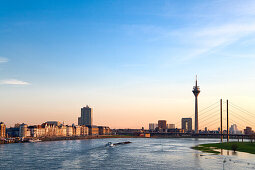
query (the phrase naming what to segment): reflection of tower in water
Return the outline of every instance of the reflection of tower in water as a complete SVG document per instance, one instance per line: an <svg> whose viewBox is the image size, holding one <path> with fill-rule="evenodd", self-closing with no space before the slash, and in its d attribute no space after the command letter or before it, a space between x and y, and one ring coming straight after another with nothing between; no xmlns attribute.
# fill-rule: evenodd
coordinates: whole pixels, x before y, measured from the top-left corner
<svg viewBox="0 0 255 170"><path fill-rule="evenodd" d="M198 99L197 98L200 92L200 88L197 84L197 75L196 78L196 83L194 87L193 85L193 91L192 91L195 97L195 133L198 133Z"/></svg>

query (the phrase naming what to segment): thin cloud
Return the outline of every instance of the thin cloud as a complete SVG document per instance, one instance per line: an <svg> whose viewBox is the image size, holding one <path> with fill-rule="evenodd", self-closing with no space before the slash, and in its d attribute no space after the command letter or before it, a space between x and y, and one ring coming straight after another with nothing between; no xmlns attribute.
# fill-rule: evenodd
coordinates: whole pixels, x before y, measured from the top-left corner
<svg viewBox="0 0 255 170"><path fill-rule="evenodd" d="M224 24L217 26L191 27L182 29L174 30L169 29L171 28L166 28L158 26L146 25L131 25L130 27L126 27L134 34L145 35L148 42L152 43L161 41L167 43L174 39L175 41L175 47L183 47L187 46L188 48L186 50L187 53L177 57L177 60L183 61L192 59L208 54L237 42L241 39L250 35L254 35L255 31L255 25L253 22L247 23L239 22L234 23L230 23Z"/></svg>
<svg viewBox="0 0 255 170"><path fill-rule="evenodd" d="M202 30L197 31L189 33L190 35L191 36L186 35L186 42L188 38L194 45L193 47L195 51L193 51L195 55L191 55L184 58L182 59L192 59L211 52L220 48L222 48L234 43L247 36L255 33L255 24L242 24L244 25L236 24L228 24L230 25L225 25L217 27L207 28L205 28ZM198 53L197 53L196 49L200 49Z"/></svg>
<svg viewBox="0 0 255 170"><path fill-rule="evenodd" d="M245 59L243 58L248 59L255 59L255 55L253 54L240 54L226 53L222 53L221 55L226 57L233 58L240 58Z"/></svg>
<svg viewBox="0 0 255 170"><path fill-rule="evenodd" d="M18 80L14 79L10 79L6 80L2 80L0 84L5 85L28 85L31 84L25 81Z"/></svg>
<svg viewBox="0 0 255 170"><path fill-rule="evenodd" d="M188 8L186 13L182 13L182 12L174 9L174 3L168 3L160 13L168 15L173 19L179 18L181 22L187 23L183 26L178 27L178 29L174 28L170 25L132 25L125 27L129 34L133 34L137 37L142 37L146 41L150 43L169 43L169 48L173 51L178 51L174 54L169 53L168 57L177 61L187 61L201 57L207 56L213 53L224 51L224 48L237 43L241 43L248 40L255 35L255 26L254 22L255 10L255 1L246 1L246 3L237 1L233 2L225 1L211 1L213 2L200 3ZM246 56L249 58L254 58L251 56ZM188 23L192 21L192 25ZM246 43L253 44L248 42Z"/></svg>
<svg viewBox="0 0 255 170"><path fill-rule="evenodd" d="M3 63L8 62L8 59L3 57L0 57L0 63Z"/></svg>

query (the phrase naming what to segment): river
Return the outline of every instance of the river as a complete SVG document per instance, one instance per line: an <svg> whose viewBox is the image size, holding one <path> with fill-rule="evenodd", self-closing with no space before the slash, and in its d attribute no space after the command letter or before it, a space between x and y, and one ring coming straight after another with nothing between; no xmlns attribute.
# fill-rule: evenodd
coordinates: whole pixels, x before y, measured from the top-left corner
<svg viewBox="0 0 255 170"><path fill-rule="evenodd" d="M218 139L164 138L110 138L106 139L75 140L65 141L58 141L31 143L21 143L0 145L0 169L110 169L108 170L117 169L224 169L255 169L255 155L239 152L233 155L232 151L227 152L225 151L223 155L215 155L204 153L191 149L190 147L203 143L219 142ZM108 141L115 143L125 141L131 141L132 143L125 145L120 145L112 147L106 147L104 146Z"/></svg>

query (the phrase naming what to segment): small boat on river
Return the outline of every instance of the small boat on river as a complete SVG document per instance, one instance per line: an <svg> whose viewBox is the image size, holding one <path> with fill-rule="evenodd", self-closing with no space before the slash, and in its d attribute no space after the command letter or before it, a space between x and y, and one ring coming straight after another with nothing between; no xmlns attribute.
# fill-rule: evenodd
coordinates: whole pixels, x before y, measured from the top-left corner
<svg viewBox="0 0 255 170"><path fill-rule="evenodd" d="M108 142L105 146L106 147L113 147L113 146L126 144L133 143L129 141L125 142L121 142L117 143Z"/></svg>
<svg viewBox="0 0 255 170"><path fill-rule="evenodd" d="M108 142L105 146L106 147L113 147L114 146L112 142Z"/></svg>

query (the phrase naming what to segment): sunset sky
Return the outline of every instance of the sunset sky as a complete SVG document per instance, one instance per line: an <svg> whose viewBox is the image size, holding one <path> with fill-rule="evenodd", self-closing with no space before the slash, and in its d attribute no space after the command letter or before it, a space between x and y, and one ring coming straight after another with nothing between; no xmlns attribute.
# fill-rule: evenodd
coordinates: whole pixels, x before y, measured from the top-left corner
<svg viewBox="0 0 255 170"><path fill-rule="evenodd" d="M201 110L223 98L224 102L227 98L233 103L255 114L255 1L226 1L205 1L201 0L195 1L181 0L175 1L151 0L119 0L115 1L107 0L103 1L91 0L43 0L39 1L29 0L0 0L0 119L9 127L17 123L40 124L49 120L56 120L69 124L76 123L82 106L90 105L94 110L94 125L106 125L112 128L148 128L148 123L155 123L160 119L165 119L169 123L175 123L180 122L182 117L187 117L194 114L194 97L192 90L197 73L201 92L199 96L199 109ZM248 120L254 121L251 116Z"/></svg>

